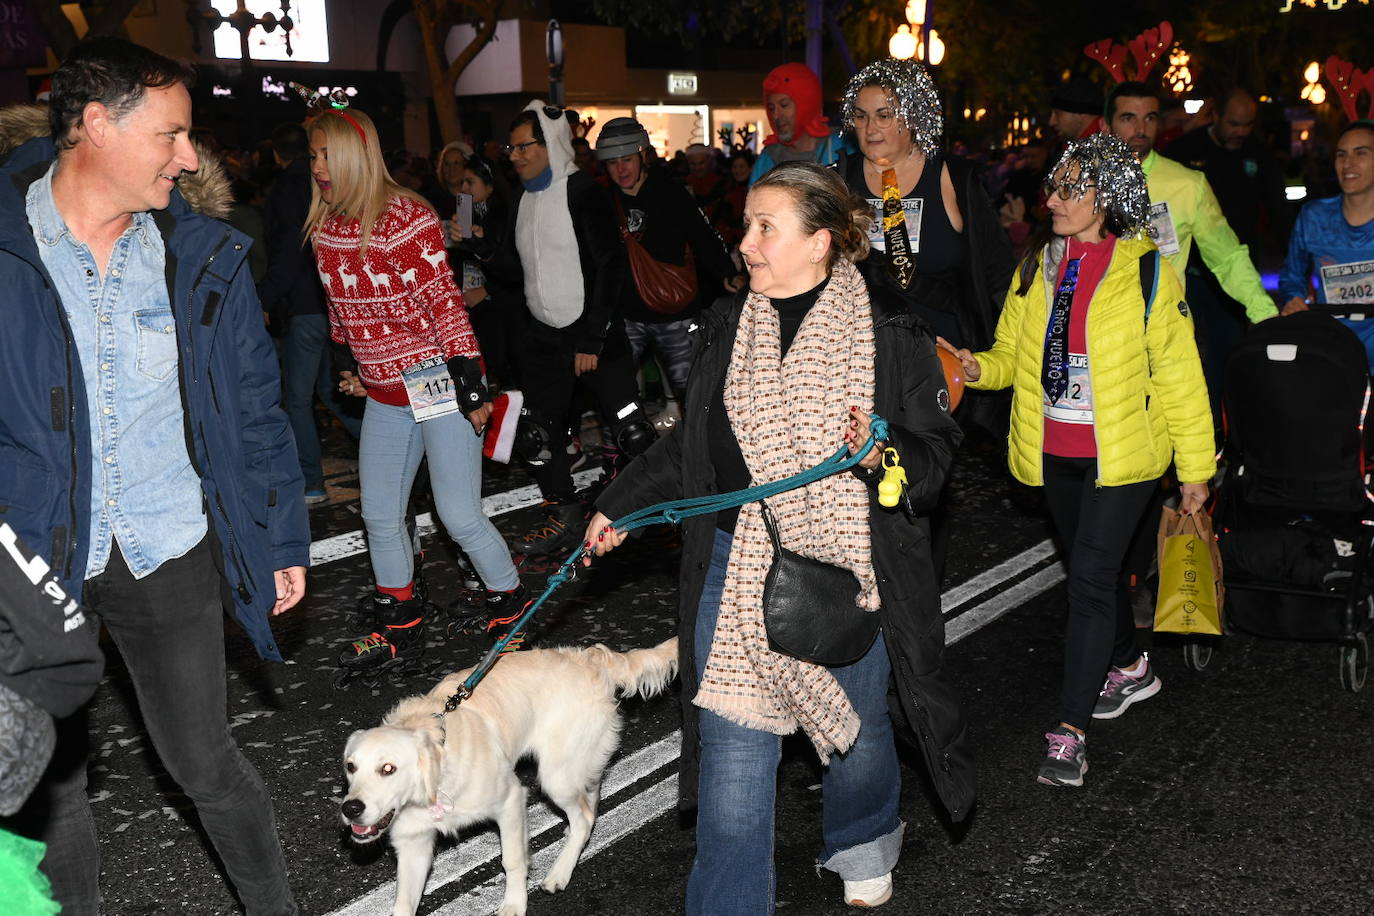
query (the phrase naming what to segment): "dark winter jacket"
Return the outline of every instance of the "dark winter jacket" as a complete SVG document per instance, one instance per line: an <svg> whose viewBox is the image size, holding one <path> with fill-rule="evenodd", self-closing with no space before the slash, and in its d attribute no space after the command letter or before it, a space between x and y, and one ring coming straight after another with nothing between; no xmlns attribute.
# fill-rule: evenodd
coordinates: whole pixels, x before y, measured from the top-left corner
<svg viewBox="0 0 1374 916"><path fill-rule="evenodd" d="M967 817L976 793L976 778L962 713L954 692L940 672L945 638L939 591L932 567L928 522L924 515L936 502L962 435L948 413L948 394L931 337L919 319L901 310L901 302L880 292L872 297L876 335L875 411L891 423L891 446L896 449L909 479L897 509L878 505L875 482L870 488L872 552L882 606L883 624L896 689L892 697L894 727L921 750L940 798L956 821ZM612 519L661 501L715 494L716 473L710 459L707 415L715 393L724 384L744 299L743 294L717 304L699 317L698 344L680 423L617 477L597 501L597 508ZM679 582L680 608L679 641L683 720L679 798L684 807L696 803L698 748L694 638L695 619L714 537L714 515L685 520Z"/></svg>
<svg viewBox="0 0 1374 916"><path fill-rule="evenodd" d="M289 163L268 191L264 211L265 238L268 257L267 273L258 287L262 308L281 321L297 315L324 315L325 300L313 253L308 245L303 245L303 230L310 205L312 191L308 157L302 156Z"/></svg>
<svg viewBox="0 0 1374 916"><path fill-rule="evenodd" d="M580 169L569 176L566 183L569 208L578 247L584 286L583 314L576 322L559 331L575 340L575 352L600 355L608 336L624 320L618 311L621 284L626 273L624 249L610 199L605 189ZM516 242L516 233L521 203L528 193L522 189L515 198L504 236L484 266L485 274L503 290L517 291L524 301L523 268Z"/></svg>
<svg viewBox="0 0 1374 916"><path fill-rule="evenodd" d="M183 176L166 209L152 213L165 245L168 292L175 320L187 451L200 480L210 531L237 616L265 658L281 659L267 620L276 600L274 570L309 565L310 540L301 473L287 418L280 408L280 376L272 343L264 327L258 298L246 265L248 239L211 215L226 213L231 196L217 161L202 150L200 172ZM46 171L56 154L48 133L45 106L0 111L0 284L7 293L0 301L0 388L6 395L0 403L0 516L53 567L66 594L80 601L89 545L91 462L85 382L62 304L42 262L24 209L26 188Z"/></svg>
<svg viewBox="0 0 1374 916"><path fill-rule="evenodd" d="M1015 266L1015 260L1009 239L972 163L959 157L945 156L940 160L949 169L958 207L964 218L963 233L968 254L962 271L947 294L922 283L919 253L916 258L916 276L909 289L903 290L888 274L886 253L875 251L857 265L871 288L878 286L899 297L919 297L922 303L938 310L955 312L962 340L953 342L974 350L990 347ZM862 179L862 155L849 154L842 157L836 167L854 192L865 198L871 196Z"/></svg>
<svg viewBox="0 0 1374 916"><path fill-rule="evenodd" d="M658 170L650 170L638 193L632 197L613 187L610 193L623 210L616 215L623 218L628 230L652 257L659 261L681 266L685 261L685 250L689 245L697 268L699 283L697 303L680 312L667 314L649 309L640 296L627 258L621 286L621 310L625 320L649 323L657 323L687 319L701 307L715 300L723 291L723 281L739 273L726 251L723 243L686 189Z"/></svg>

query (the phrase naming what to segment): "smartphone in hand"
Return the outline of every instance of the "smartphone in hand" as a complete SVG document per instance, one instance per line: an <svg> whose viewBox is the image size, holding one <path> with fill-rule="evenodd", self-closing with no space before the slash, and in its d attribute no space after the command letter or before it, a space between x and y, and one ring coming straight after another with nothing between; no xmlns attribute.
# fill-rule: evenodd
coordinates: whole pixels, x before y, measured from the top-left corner
<svg viewBox="0 0 1374 916"><path fill-rule="evenodd" d="M457 202L456 212L453 221L456 236L463 239L472 238L473 212L473 200L471 195L466 193L456 194Z"/></svg>

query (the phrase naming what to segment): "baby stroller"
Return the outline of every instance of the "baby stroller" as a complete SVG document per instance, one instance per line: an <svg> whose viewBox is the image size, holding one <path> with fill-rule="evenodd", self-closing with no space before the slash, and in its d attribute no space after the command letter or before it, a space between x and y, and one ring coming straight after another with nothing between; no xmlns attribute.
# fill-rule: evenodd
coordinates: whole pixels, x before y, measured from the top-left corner
<svg viewBox="0 0 1374 916"><path fill-rule="evenodd" d="M1227 363L1224 399L1229 469L1218 491L1216 524L1225 571L1227 622L1233 628L1270 638L1335 641L1339 646L1339 671L1341 684L1352 693L1363 688L1370 658L1366 633L1374 624L1374 603L1367 573L1374 522L1374 506L1368 488L1364 422L1371 394L1366 350L1354 333L1327 315L1312 311L1264 321L1252 329Z"/></svg>

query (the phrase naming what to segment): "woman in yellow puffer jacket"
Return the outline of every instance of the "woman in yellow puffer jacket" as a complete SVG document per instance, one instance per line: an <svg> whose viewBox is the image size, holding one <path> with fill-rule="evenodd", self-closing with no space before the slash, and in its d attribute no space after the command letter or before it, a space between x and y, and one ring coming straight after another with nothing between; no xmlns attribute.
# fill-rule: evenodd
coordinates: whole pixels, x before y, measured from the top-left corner
<svg viewBox="0 0 1374 916"><path fill-rule="evenodd" d="M1014 388L1009 463L1017 480L1043 488L1052 518L1066 550L1069 607L1060 724L1046 735L1048 750L1037 779L1045 784L1079 786L1087 769L1085 730L1091 718L1112 718L1159 691L1161 683L1136 645L1134 621L1121 573L1126 551L1161 476L1173 461L1182 487L1184 513L1200 510L1216 467L1209 398L1180 281L1145 234L1149 203L1144 174L1127 145L1106 133L1071 143L1046 184L1054 236L1032 245L1006 301L992 349L975 354L940 343L961 359L970 386L987 389Z"/></svg>

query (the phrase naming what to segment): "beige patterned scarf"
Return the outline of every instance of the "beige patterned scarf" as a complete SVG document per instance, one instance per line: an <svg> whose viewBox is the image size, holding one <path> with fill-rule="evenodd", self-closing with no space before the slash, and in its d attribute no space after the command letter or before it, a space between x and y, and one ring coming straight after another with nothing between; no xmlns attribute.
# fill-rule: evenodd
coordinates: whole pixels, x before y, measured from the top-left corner
<svg viewBox="0 0 1374 916"><path fill-rule="evenodd" d="M766 297L751 292L744 305L725 383L724 405L755 485L780 480L827 459L841 443L850 404L872 412L874 393L874 332L869 297L862 278L852 264L841 260L782 360L778 314ZM735 531L716 629L696 704L738 724L775 734L789 734L799 726L809 735L822 761L849 748L858 733L859 720L840 685L825 667L800 661L769 650L762 614L763 584L774 553L757 502L742 508ZM783 545L804 555L852 569L861 584L859 605L876 612L879 600L871 556L868 492L862 483L845 472L768 499Z"/></svg>

